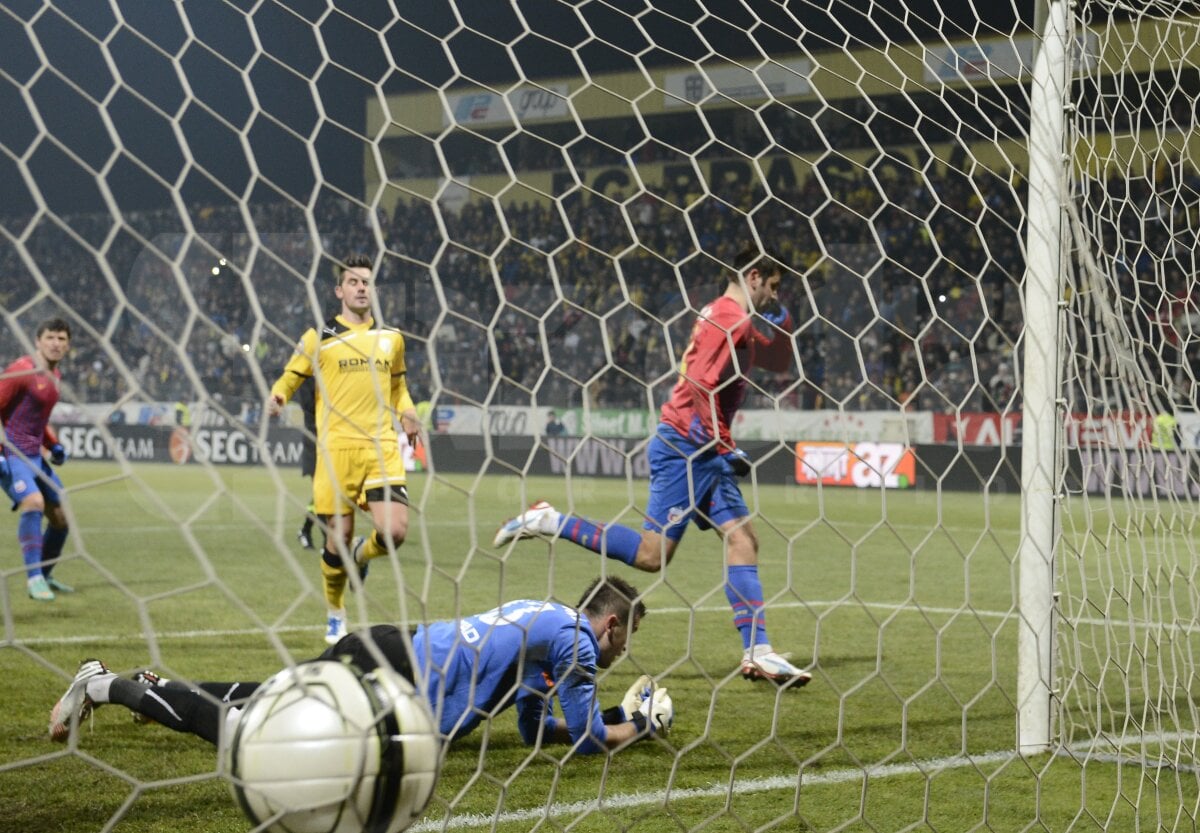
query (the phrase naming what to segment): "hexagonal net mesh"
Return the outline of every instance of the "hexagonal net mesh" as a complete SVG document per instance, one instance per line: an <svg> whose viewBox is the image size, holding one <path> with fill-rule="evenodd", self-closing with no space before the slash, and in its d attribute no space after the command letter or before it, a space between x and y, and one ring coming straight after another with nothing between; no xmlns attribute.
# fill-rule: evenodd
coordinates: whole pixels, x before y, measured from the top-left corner
<svg viewBox="0 0 1200 833"><path fill-rule="evenodd" d="M1195 216L1200 190L1195 123L1200 94L1196 62L1200 31L1194 3L1166 2L1139 5L1092 3L1082 5L1074 24L1076 73L1066 123L1066 149L1075 163L1067 168L1070 274L1065 298L1063 408L1079 417L1067 423L1067 439L1079 448L1080 470L1059 481L1065 509L1059 561L1060 733L1065 743L1087 738L1091 752L1104 755L1130 737L1141 737L1147 757L1190 765L1195 751L1195 712L1188 691L1194 671L1197 550L1191 518L1199 488L1195 472L1197 346L1194 279L1197 247ZM1140 657L1135 664L1114 667L1115 654ZM1112 5L1128 20L1108 26Z"/></svg>
<svg viewBox="0 0 1200 833"><path fill-rule="evenodd" d="M1067 22L1070 106L1053 180L1067 198L1039 216L1028 209L1034 60L1043 42L1031 10L923 0L847 3L840 0L583 1L195 0L186 4L12 0L0 8L0 300L0 357L39 353L38 323L61 317L72 329L52 423L70 458L44 500L62 505L70 532L52 574L75 589L38 602L25 590L63 542L22 505L20 550L5 559L0 701L21 705L0 752L19 829L177 829L180 814L202 812L213 829L245 829L211 749L101 708L63 748L44 741L45 715L86 656L124 674L149 666L177 681L257 679L321 651L328 613L316 523L311 553L296 542L313 492L296 468L312 435L295 403L274 419L263 408L302 334L339 313L334 275L352 254L372 258L373 317L404 335L406 383L424 423L421 447L406 450L408 526L344 603L349 626L455 620L516 600L576 602L598 573L631 580L650 609L625 654L597 674L600 706L612 706L642 673L671 690L672 731L593 757L540 738L501 707L545 686L513 672L473 732L447 745L437 796L418 829L827 830L1188 826L1196 815L1195 712L1187 693L1195 672L1194 272L1196 33L1188 3L1076 3ZM1055 576L1038 589L1054 630L1046 666L1017 667L1031 619L1022 600L1022 467L1033 465L1052 481L1053 540L1033 542ZM1042 457L1022 453L1028 368L1052 367L1053 443ZM1028 239L1050 240L1053 318L1027 348ZM1034 675L1053 720L1040 749L1016 753L1023 673ZM699 418L668 438L693 464L662 468L661 409L676 391ZM781 266L777 308L740 252L766 250ZM813 676L805 687L744 679L787 659ZM496 530L540 499L551 503L519 537ZM691 386L711 360L730 353L708 388ZM735 445L748 455L746 476L719 455ZM729 417L728 435L703 429L717 407ZM354 509L359 535L379 516ZM487 653L465 629L459 647ZM381 382L377 406L397 417ZM545 659L531 647L520 674Z"/></svg>

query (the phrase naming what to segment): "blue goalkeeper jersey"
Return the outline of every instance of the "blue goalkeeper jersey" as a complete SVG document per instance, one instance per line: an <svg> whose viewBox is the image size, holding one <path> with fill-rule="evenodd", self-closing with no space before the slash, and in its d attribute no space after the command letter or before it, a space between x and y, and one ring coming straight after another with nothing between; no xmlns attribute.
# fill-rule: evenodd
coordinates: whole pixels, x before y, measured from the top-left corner
<svg viewBox="0 0 1200 833"><path fill-rule="evenodd" d="M557 697L573 742L579 743L579 751L590 753L604 750L606 733L596 695L598 644L586 617L574 609L553 602L518 600L481 614L450 621L440 621L419 627L413 638L417 673L425 676L426 693L431 704L436 704L441 732L450 739L466 735L482 721L515 704L520 732L525 743L535 743L542 724L553 725L551 697Z"/></svg>

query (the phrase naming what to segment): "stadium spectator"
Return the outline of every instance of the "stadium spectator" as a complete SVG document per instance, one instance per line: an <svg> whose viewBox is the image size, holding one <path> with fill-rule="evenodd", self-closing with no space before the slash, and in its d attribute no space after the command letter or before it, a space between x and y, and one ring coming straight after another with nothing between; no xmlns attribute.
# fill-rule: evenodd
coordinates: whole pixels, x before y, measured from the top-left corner
<svg viewBox="0 0 1200 833"><path fill-rule="evenodd" d="M951 138L927 115L939 102L852 102L815 120L776 108L764 113L777 146L797 153L835 139L840 152L793 181L772 182L769 194L755 182L730 181L691 202L681 202L703 190L694 177L645 187L620 206L606 196L571 193L547 203L467 205L457 214L424 200L401 201L374 215L347 199L322 196L310 210L282 201L239 206L185 205L186 223L176 209L126 212L121 219L142 237L119 233L107 244L111 216L69 216L70 231L44 222L18 246L0 247L0 303L20 310L34 299L20 278L25 261L53 262L72 277L60 295L91 326L73 339L73 362L64 371L64 395L79 402L210 400L216 392L233 404L262 398L252 368L263 341L318 323L313 310L302 300L262 313L246 292L294 298L322 250L386 250L377 270L378 297L385 321L403 309L413 379L438 379L446 402L528 405L532 398L557 409L582 406L586 382L601 374L623 377L597 386L599 408L640 408L661 404L650 381L668 373L678 358L668 346L686 342L685 322L714 289L695 250L730 263L746 225L785 230L780 255L805 271L805 292L784 293L798 324L795 341L804 374L800 383L756 369L745 407L900 408L901 395L942 413L960 406L991 408L988 382L1002 358L1014 366L1019 400L1019 366L1011 358L1022 329L1022 211L1027 185L1018 172L981 170L970 177L902 146L918 135L930 147ZM1192 304L1186 285L1195 226L1189 214L1200 180L1190 163L1174 158L1153 171L1099 180L1079 193L1079 208L1093 223L1118 310L1149 377L1162 379L1174 398L1190 401L1200 364L1200 341L1173 308ZM848 155L863 138L855 112L895 112L898 122L871 128L891 151L873 168ZM626 164L624 153L583 141L571 153L577 165ZM874 365L853 341L874 325L891 330L872 349L893 348ZM1103 370L1086 367L1073 382L1080 399ZM975 360L955 373L943 369L952 349ZM100 249L121 285L115 292L95 257ZM562 165L561 153L523 160L524 165ZM667 152L650 143L636 152L664 164ZM16 350L14 333L0 333L0 351ZM192 228L207 246L193 246L182 228ZM291 232L312 222L321 238ZM1122 405L1125 393L1111 385L1108 399ZM273 257L252 257L258 245L270 245ZM859 284L855 305L845 303L852 282ZM727 127L729 136L749 135L745 125ZM214 250L228 263L214 276ZM423 291L435 274L442 293ZM253 261L253 284L243 280Z"/></svg>
<svg viewBox="0 0 1200 833"><path fill-rule="evenodd" d="M650 464L650 493L642 533L624 525L602 525L577 516L561 514L544 500L500 527L493 542L496 547L531 537L559 537L643 571L660 571L671 559L690 522L702 530L715 529L724 541L726 557L726 592L744 648L741 674L748 679L765 679L781 684L802 686L812 678L808 671L793 665L770 645L763 609L764 596L758 573L758 542L737 479L752 472L751 461L732 439L731 428L748 383L740 368L756 365L780 372L791 364L791 316L776 300L783 270L779 263L752 246L739 254L729 275L725 292L702 310L695 323L671 397L663 407L658 428L646 451ZM755 327L754 313L770 324L769 337Z"/></svg>
<svg viewBox="0 0 1200 833"><path fill-rule="evenodd" d="M50 467L50 462L57 466L65 464L68 455L49 422L51 412L58 401L61 376L58 366L69 350L71 334L70 325L64 319L54 318L42 322L36 329L33 353L13 361L0 376L0 428L3 432L3 445L0 449L0 482L19 514L18 540L26 571L28 595L36 601L54 601L56 593L70 593L74 589L52 574L67 538L69 527L63 504L65 496L61 479ZM49 452L49 463L43 453L43 447Z"/></svg>
<svg viewBox="0 0 1200 833"><path fill-rule="evenodd" d="M378 656L406 678L422 686L446 740L465 736L482 721L516 705L520 735L526 744L571 743L582 753L595 753L669 731L674 716L670 695L644 675L630 687L620 705L600 711L595 674L619 659L647 611L634 586L616 577L593 580L574 609L551 601L517 600L485 613L418 626L409 639L395 626L377 626L347 635L321 655L318 660L348 660L365 672L378 668ZM260 684L256 682L203 682L190 685L141 672L133 680L112 674L100 660L84 660L70 686L50 711L50 739L62 742L95 708L112 702L176 731L192 733L216 745L222 732L232 732L246 701ZM564 719L552 714L552 698L558 698Z"/></svg>
<svg viewBox="0 0 1200 833"><path fill-rule="evenodd" d="M548 436L563 436L566 432L566 427L558 417L555 410L548 411L547 421L544 432Z"/></svg>
<svg viewBox="0 0 1200 833"><path fill-rule="evenodd" d="M267 401L268 414L275 417L304 381L314 379L318 450L313 485L313 508L327 531L321 566L328 613L325 641L332 645L346 634L345 593L351 568L365 574L367 562L403 544L408 530L408 504L406 473L394 424L398 416L413 447L418 442L420 423L406 383L405 342L399 330L377 325L372 314L373 264L369 257L356 254L335 267L335 292L342 310L321 327L307 330L280 377L274 383ZM374 533L353 542L355 507L364 500L374 523ZM352 563L345 564L342 553L348 553Z"/></svg>

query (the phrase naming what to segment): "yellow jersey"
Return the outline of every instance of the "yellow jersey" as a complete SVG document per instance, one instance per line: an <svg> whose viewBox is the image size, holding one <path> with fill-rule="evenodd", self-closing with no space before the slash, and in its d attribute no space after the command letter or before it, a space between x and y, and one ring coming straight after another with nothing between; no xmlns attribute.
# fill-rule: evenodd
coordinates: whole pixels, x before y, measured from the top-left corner
<svg viewBox="0 0 1200 833"><path fill-rule="evenodd" d="M380 442L397 442L395 421L403 411L415 408L406 384L405 344L402 334L392 327L376 326L372 319L362 324L350 324L338 315L326 322L319 331L314 328L305 332L280 377L272 386L271 393L287 402L306 378L315 377L316 405L316 432L319 444L326 449L362 447Z"/></svg>

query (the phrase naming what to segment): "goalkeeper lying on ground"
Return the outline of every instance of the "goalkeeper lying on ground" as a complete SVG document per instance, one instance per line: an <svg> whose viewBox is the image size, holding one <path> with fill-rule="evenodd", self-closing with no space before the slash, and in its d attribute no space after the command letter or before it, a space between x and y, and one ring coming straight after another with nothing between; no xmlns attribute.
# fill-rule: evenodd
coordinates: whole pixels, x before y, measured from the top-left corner
<svg viewBox="0 0 1200 833"><path fill-rule="evenodd" d="M414 664L410 660L408 637L394 626L377 626L345 636L319 659L346 658L364 671L374 670L382 659L424 691L446 740L464 736L486 719L516 704L520 734L526 743L573 743L581 753L593 753L670 730L674 709L668 693L644 676L628 690L620 706L601 711L596 694L596 671L610 666L624 651L646 610L633 586L615 576L592 581L576 608L539 600L518 600L478 615L420 626L411 636ZM215 744L223 728L230 731L259 682L186 683L162 680L143 671L129 679L109 672L100 660L84 660L70 686L51 711L49 730L52 740L67 741L73 726L89 717L94 707L115 702L176 731L193 733ZM552 715L552 699L558 698L563 718Z"/></svg>

